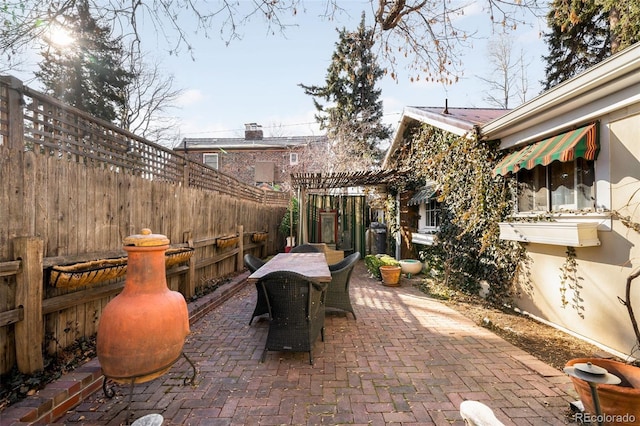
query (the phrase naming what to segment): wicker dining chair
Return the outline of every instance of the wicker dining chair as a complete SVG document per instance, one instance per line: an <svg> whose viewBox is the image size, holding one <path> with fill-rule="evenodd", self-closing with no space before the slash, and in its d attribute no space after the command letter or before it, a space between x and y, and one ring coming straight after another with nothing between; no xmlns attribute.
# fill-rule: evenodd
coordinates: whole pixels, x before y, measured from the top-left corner
<svg viewBox="0 0 640 426"><path fill-rule="evenodd" d="M264 276L259 282L267 300L269 311L269 327L264 350L260 362L264 362L268 351L281 351L308 352L310 364L313 364L313 346L319 335L324 342L324 324L325 310L324 299L326 284L319 283L303 275L289 271L275 271Z"/></svg>
<svg viewBox="0 0 640 426"><path fill-rule="evenodd" d="M325 304L327 308L336 309L351 313L356 320L356 316L352 306L350 297L349 286L351 275L356 264L360 257L360 252L355 252L337 263L329 265L332 279L327 289Z"/></svg>
<svg viewBox="0 0 640 426"><path fill-rule="evenodd" d="M263 315L268 313L268 305L266 299L259 283L257 282L255 283L257 295L256 304L252 315L249 324L250 325L255 317ZM244 257L244 263L251 273L255 272L258 269L266 263L257 257L248 253Z"/></svg>
<svg viewBox="0 0 640 426"><path fill-rule="evenodd" d="M301 244L301 245L293 247L290 251L290 253L322 253L322 251L319 247L308 244Z"/></svg>

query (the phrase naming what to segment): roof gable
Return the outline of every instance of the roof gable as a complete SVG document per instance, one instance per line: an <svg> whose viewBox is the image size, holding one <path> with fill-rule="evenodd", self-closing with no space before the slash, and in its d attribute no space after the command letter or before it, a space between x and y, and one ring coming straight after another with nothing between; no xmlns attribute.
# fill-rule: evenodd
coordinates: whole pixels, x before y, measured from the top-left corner
<svg viewBox="0 0 640 426"><path fill-rule="evenodd" d="M445 105L445 108L437 107L405 107L398 127L393 137L391 145L388 150L383 163L383 168L385 168L389 160L400 146L403 142L403 137L405 129L410 125L416 123L421 123L429 125L460 136L474 132L476 128L504 115L510 111L507 109L483 108L451 108Z"/></svg>

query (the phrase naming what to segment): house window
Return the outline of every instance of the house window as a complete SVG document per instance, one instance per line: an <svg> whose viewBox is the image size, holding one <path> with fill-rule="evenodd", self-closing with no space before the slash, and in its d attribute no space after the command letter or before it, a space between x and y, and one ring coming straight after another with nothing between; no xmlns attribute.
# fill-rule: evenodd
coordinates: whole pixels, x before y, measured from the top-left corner
<svg viewBox="0 0 640 426"><path fill-rule="evenodd" d="M436 200L435 198L431 198L428 202L425 203L425 219L426 221L425 226L429 228L431 227L436 228L440 226L441 220L441 203Z"/></svg>
<svg viewBox="0 0 640 426"><path fill-rule="evenodd" d="M426 245L432 245L436 243L435 236L441 224L441 215L442 203L438 202L435 189L427 187L422 190L412 198L409 205L419 205L418 232L412 232L411 237L411 242L415 244Z"/></svg>
<svg viewBox="0 0 640 426"><path fill-rule="evenodd" d="M407 204L409 206L419 205L419 209L418 232L432 233L435 232L440 225L441 221L441 203L437 201L437 191L436 186L432 183L426 185L414 194Z"/></svg>
<svg viewBox="0 0 640 426"><path fill-rule="evenodd" d="M298 153L290 153L290 165L297 165L298 163Z"/></svg>
<svg viewBox="0 0 640 426"><path fill-rule="evenodd" d="M427 200L426 200L420 204L419 212L418 231L420 233L433 234L438 231L441 224L441 215L442 203L438 202L436 197L431 197Z"/></svg>
<svg viewBox="0 0 640 426"><path fill-rule="evenodd" d="M206 153L204 154L203 155L203 163L208 166L216 170L220 169L219 168L219 158L217 153Z"/></svg>
<svg viewBox="0 0 640 426"><path fill-rule="evenodd" d="M594 161L579 158L572 161L563 162L555 161L547 166L539 165L530 170L522 169L517 172L517 212L535 212L577 210L593 209L595 205L595 178Z"/></svg>

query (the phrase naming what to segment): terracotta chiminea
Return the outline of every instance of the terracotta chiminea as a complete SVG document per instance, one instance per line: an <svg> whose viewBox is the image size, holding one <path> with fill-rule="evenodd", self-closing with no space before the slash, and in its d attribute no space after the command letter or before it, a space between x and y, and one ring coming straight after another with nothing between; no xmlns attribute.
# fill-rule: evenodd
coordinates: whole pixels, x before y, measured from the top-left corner
<svg viewBox="0 0 640 426"><path fill-rule="evenodd" d="M181 357L185 339L189 332L189 322L187 305L183 296L178 292L169 290L167 286L165 267L165 252L169 246L169 240L165 235L154 234L148 229L143 229L140 235L132 235L124 239L124 248L128 253L127 269L124 290L108 303L104 309L99 324L97 338L97 355L105 377L120 383L142 383L163 375Z"/></svg>

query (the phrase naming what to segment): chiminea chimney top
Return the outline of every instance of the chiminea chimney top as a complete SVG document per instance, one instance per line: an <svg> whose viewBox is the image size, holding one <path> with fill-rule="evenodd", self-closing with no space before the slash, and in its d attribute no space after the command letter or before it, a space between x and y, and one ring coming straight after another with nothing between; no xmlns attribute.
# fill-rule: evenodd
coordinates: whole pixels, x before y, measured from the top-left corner
<svg viewBox="0 0 640 426"><path fill-rule="evenodd" d="M257 124L258 123L248 123L246 124L245 125L245 140L262 140L263 138L263 133L262 126Z"/></svg>

